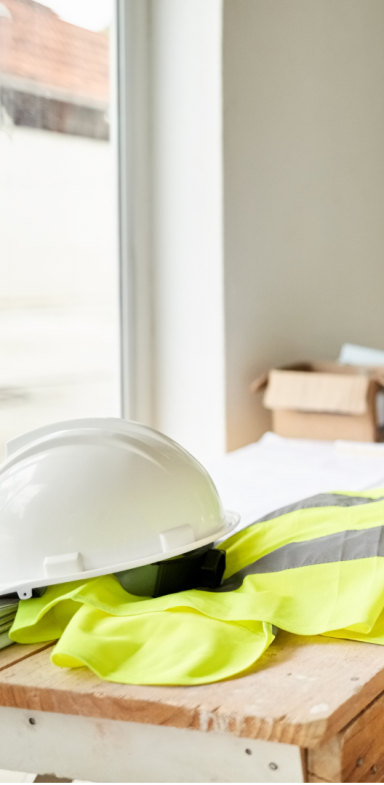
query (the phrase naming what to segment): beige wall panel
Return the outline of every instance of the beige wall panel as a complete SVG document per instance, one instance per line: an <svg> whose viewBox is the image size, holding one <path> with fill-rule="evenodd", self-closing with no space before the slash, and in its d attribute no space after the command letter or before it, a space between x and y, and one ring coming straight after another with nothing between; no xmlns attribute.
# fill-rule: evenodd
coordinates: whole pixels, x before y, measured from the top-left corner
<svg viewBox="0 0 384 785"><path fill-rule="evenodd" d="M265 427L266 419L256 398L249 393L249 382L270 365L315 358L336 358L344 340L384 349L384 3L380 0L224 0L223 58L224 72L224 178L226 366L227 380L228 445L231 449L256 439Z"/></svg>

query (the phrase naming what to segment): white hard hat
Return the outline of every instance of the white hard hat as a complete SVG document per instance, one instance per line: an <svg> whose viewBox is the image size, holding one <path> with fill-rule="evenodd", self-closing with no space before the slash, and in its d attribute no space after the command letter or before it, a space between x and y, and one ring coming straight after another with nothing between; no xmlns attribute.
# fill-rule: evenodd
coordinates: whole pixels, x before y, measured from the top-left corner
<svg viewBox="0 0 384 785"><path fill-rule="evenodd" d="M96 418L61 422L32 431L7 443L7 459L0 465L0 595L15 592L23 599L31 596L33 589L66 581L79 580L139 567L175 557L214 542L231 532L240 518L236 513L224 512L218 493L208 473L190 454L172 440L144 425L119 419Z"/></svg>

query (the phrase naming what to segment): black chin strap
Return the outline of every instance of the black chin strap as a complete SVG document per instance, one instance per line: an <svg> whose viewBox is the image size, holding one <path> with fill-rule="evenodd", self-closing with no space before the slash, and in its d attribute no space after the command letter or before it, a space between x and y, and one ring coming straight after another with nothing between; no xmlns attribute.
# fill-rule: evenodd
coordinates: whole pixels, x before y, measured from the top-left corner
<svg viewBox="0 0 384 785"><path fill-rule="evenodd" d="M226 560L226 552L209 546L175 558L114 574L124 589L134 595L157 597L190 589L213 589L219 587L225 570Z"/></svg>

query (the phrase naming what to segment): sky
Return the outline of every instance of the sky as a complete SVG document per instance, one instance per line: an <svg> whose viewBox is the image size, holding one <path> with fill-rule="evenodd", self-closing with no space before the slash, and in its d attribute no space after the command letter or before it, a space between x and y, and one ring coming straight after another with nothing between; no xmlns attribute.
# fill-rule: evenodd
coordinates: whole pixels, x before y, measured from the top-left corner
<svg viewBox="0 0 384 785"><path fill-rule="evenodd" d="M90 30L99 31L104 29L110 25L112 17L113 0L37 0L42 4L49 7L64 20L73 24L86 28Z"/></svg>

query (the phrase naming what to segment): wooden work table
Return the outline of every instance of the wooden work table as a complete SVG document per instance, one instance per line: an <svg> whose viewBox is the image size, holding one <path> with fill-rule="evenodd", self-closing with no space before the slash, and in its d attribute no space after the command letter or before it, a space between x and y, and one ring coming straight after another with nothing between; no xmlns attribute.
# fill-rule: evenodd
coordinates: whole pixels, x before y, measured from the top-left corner
<svg viewBox="0 0 384 785"><path fill-rule="evenodd" d="M15 645L0 652L0 768L53 774L57 776L98 781L187 782L195 781L276 782L379 782L384 780L384 649L376 645L317 637L297 637L281 631L252 674L224 682L196 687L141 687L102 682L86 668L71 670L56 668L50 661L51 644L28 646Z"/></svg>

